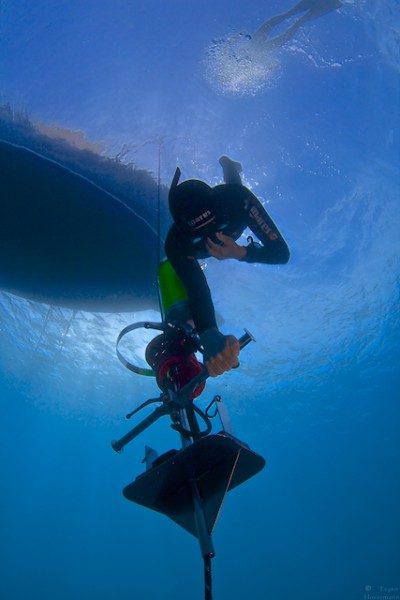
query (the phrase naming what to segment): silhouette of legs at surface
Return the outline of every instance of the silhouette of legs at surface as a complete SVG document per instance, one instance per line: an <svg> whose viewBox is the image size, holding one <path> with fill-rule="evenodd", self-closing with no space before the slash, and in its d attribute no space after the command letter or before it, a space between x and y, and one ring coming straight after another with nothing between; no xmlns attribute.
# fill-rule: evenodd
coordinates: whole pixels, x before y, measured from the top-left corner
<svg viewBox="0 0 400 600"><path fill-rule="evenodd" d="M291 9L283 13L273 16L264 23L256 31L252 37L253 40L258 42L268 48L276 48L281 46L291 39L302 25L307 22L318 18L328 13L341 7L343 3L339 0L301 0ZM268 37L274 27L296 15L305 12L305 14L297 20L283 33L269 40Z"/></svg>

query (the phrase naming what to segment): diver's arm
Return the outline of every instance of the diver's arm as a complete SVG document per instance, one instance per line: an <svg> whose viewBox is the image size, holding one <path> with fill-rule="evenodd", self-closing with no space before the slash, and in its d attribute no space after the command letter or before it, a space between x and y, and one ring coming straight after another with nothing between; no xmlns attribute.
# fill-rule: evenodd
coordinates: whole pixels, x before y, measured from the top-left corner
<svg viewBox="0 0 400 600"><path fill-rule="evenodd" d="M165 248L166 254L173 268L185 287L188 296L189 308L197 330L199 334L210 328L217 327L214 308L209 287L204 274L197 260L191 255L192 249L190 240L180 232L176 225L172 224L166 239Z"/></svg>
<svg viewBox="0 0 400 600"><path fill-rule="evenodd" d="M191 241L180 233L176 225L172 225L166 240L165 249L172 266L185 287L188 296L189 308L202 344L204 349L204 361L210 376L215 377L237 366L240 347L238 340L233 336L226 336L220 332L216 324L215 313L210 291L204 274L195 258L191 254Z"/></svg>
<svg viewBox="0 0 400 600"><path fill-rule="evenodd" d="M289 247L275 224L258 199L252 193L246 209L247 215L247 225L260 241L262 245L252 242L246 248L246 254L241 260L245 262L254 263L279 264L285 264L289 261L290 255Z"/></svg>

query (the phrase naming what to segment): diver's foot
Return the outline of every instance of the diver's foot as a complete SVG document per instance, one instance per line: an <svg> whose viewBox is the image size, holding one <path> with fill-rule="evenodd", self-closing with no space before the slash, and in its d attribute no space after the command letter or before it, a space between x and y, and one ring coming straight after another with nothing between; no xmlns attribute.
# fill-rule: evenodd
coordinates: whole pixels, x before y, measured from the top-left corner
<svg viewBox="0 0 400 600"><path fill-rule="evenodd" d="M253 35L253 40L261 37L265 38L268 37L272 30L285 19L286 15L284 14L279 14L269 19L260 26L260 28L255 31Z"/></svg>
<svg viewBox="0 0 400 600"><path fill-rule="evenodd" d="M242 171L242 165L240 161L236 161L232 159L226 155L222 155L219 159L219 162L223 169L226 169L234 171L236 173L241 173Z"/></svg>
<svg viewBox="0 0 400 600"><path fill-rule="evenodd" d="M228 168L233 169L238 173L242 172L242 165L240 161L236 161L232 159L226 155L223 155L219 158L219 162L223 169L224 168Z"/></svg>
<svg viewBox="0 0 400 600"><path fill-rule="evenodd" d="M227 156L225 155L220 157L219 162L223 170L223 175L225 183L241 184L240 174L242 171L242 166L240 162L233 160Z"/></svg>

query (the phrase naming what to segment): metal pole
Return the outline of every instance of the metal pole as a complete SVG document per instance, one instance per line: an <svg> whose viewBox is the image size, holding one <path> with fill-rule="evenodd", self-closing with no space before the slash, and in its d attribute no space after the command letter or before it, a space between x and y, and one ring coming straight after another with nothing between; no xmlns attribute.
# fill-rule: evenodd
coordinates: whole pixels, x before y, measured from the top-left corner
<svg viewBox="0 0 400 600"><path fill-rule="evenodd" d="M148 427L152 424L159 418L167 413L165 406L162 405L156 408L152 414L148 416L141 422L119 440L115 440L111 442L112 447L116 452L120 452L126 444L127 444Z"/></svg>
<svg viewBox="0 0 400 600"><path fill-rule="evenodd" d="M197 483L197 481L193 475L191 472L188 480L190 484L192 493L193 506L201 552L203 558L211 558L215 555L212 538L207 526L203 503ZM184 429L188 429L189 421L187 412L187 408L180 409L180 417L181 425ZM183 450L193 444L192 438L180 432L181 441ZM193 416L197 424L197 421L193 411Z"/></svg>

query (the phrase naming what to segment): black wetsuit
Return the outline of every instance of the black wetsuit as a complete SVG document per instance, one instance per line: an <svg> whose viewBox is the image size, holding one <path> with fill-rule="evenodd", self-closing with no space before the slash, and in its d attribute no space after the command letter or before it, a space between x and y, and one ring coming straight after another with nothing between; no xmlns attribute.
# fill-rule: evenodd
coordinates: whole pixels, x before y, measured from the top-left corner
<svg viewBox="0 0 400 600"><path fill-rule="evenodd" d="M237 240L247 227L256 235L262 244L251 242L247 247L247 253L242 261L252 263L283 264L288 262L290 254L288 246L274 223L260 202L249 189L244 186L236 184L223 184L213 188L213 197L221 208L219 221L213 227L214 232L219 231ZM204 238L193 238L193 235L182 230L174 223L168 233L165 246L167 256L177 274L181 280L188 294L189 306L197 330L199 334L213 327L217 327L211 294L204 274L196 259L209 257L206 246L206 236L213 237L209 230Z"/></svg>

